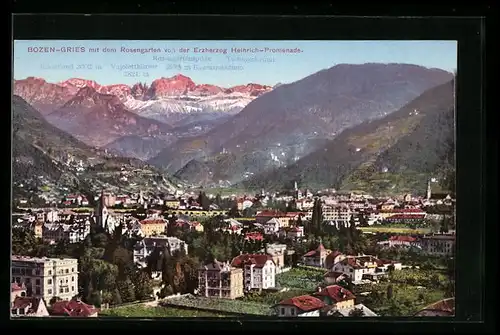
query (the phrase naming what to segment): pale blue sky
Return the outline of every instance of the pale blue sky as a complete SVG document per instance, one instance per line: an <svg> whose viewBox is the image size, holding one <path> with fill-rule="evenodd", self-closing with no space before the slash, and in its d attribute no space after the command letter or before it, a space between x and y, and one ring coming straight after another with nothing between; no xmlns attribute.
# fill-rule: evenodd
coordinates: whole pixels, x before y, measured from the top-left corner
<svg viewBox="0 0 500 335"><path fill-rule="evenodd" d="M39 41L17 40L14 44L14 79L21 79L31 76L43 78L50 82L57 82L72 78L83 78L95 81L103 85L118 84L126 84L131 85L139 81L148 83L160 77L169 77L181 73L192 78L196 84L211 84L227 87L251 82L269 85L293 82L323 69L344 63L354 64L371 63L403 63L420 65L431 68L439 68L450 72L457 68L457 41L451 41L124 41L98 40L72 41L50 40ZM300 48L302 53L275 53L267 52L231 54L232 47L241 48L273 49L278 48ZM162 52L152 53L132 53L120 51L122 47L143 49L158 48ZM227 54L211 53L195 53L194 48L227 49ZM85 53L55 51L63 47L85 47ZM125 70L122 66L135 64L148 65L149 69ZM228 57L257 57L260 62L244 62L240 60L228 59ZM29 52L29 48L40 48L53 46L54 52ZM192 57L205 57L209 56L210 60L194 62ZM78 64L89 64L93 69L77 69ZM115 48L118 52L108 53L101 51L105 48ZM171 58L163 61L153 60L154 56ZM99 52L90 52L89 48L99 48ZM180 48L189 48L189 52L182 53ZM173 53L165 53L164 48L172 49ZM221 68L219 66L233 66L233 68ZM203 68L208 65L219 68ZM174 58L180 56L189 57L182 59ZM190 70L185 66L191 66Z"/></svg>

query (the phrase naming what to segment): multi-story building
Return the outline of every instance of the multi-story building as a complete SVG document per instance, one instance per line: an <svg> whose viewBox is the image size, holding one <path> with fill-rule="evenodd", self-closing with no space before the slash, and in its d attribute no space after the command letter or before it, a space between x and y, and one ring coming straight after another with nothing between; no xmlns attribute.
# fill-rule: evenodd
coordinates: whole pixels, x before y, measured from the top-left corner
<svg viewBox="0 0 500 335"><path fill-rule="evenodd" d="M278 211L272 210L274 211L266 211L268 210L257 213L256 218L256 222L260 224L266 224L270 220L274 218L279 222L279 228L285 227L289 227L292 223L297 221L299 216L303 213L297 212L289 212L285 213Z"/></svg>
<svg viewBox="0 0 500 335"><path fill-rule="evenodd" d="M272 257L276 267L276 273L280 273L281 271L285 266L285 257L287 254L287 245L285 244L269 244L266 248L265 252Z"/></svg>
<svg viewBox="0 0 500 335"><path fill-rule="evenodd" d="M347 205L329 206L323 205L322 208L322 212L324 220L329 221L337 221L341 222L348 223L351 218L352 212L349 206Z"/></svg>
<svg viewBox="0 0 500 335"><path fill-rule="evenodd" d="M275 263L270 255L262 254L243 254L234 258L231 263L231 267L243 268L244 279L244 288L248 291L255 289L267 289L274 288L276 285L275 279L276 271Z"/></svg>
<svg viewBox="0 0 500 335"><path fill-rule="evenodd" d="M353 213L352 212L348 205L344 204L340 205L329 205L323 204L322 209L323 221L329 221L347 224L350 220ZM311 220L312 218L312 210L309 210L306 215L304 219Z"/></svg>
<svg viewBox="0 0 500 335"><path fill-rule="evenodd" d="M341 273L349 277L353 281L361 281L364 274L374 274L377 270L378 265L377 261L378 261L375 257L367 255L363 256L348 256L340 261L334 264L331 271Z"/></svg>
<svg viewBox="0 0 500 335"><path fill-rule="evenodd" d="M144 236L148 237L156 235L160 235L164 233L166 229L167 224L166 220L154 218L155 219L147 219L140 221L140 229L142 232Z"/></svg>
<svg viewBox="0 0 500 335"><path fill-rule="evenodd" d="M434 235L429 235L421 237L421 243L422 251L426 252L430 254L441 255L447 255L445 256L453 255L455 250L455 234L436 234Z"/></svg>
<svg viewBox="0 0 500 335"><path fill-rule="evenodd" d="M26 296L31 297L40 297L49 302L54 296L65 300L69 300L74 296L78 294L78 260L71 258L38 258L13 255L11 259L12 283L24 284L26 288Z"/></svg>
<svg viewBox="0 0 500 335"><path fill-rule="evenodd" d="M243 269L231 267L229 263L221 262L214 260L212 262L201 266L198 273L199 275L199 281L198 294L202 296L219 298L234 299L244 296L243 285Z"/></svg>
<svg viewBox="0 0 500 335"><path fill-rule="evenodd" d="M157 248L163 250L167 248L171 254L175 253L176 251L183 250L187 255L188 251L188 244L181 240L176 237L172 237L163 235L158 235L160 236L147 237L138 242L135 246L133 254L134 258L134 262L140 264L145 264L147 257Z"/></svg>

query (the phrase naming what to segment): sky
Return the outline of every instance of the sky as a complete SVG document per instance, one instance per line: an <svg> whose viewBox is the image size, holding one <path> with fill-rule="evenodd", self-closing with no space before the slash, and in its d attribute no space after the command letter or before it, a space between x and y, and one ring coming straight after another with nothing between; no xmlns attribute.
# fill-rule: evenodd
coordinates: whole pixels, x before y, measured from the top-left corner
<svg viewBox="0 0 500 335"><path fill-rule="evenodd" d="M225 87L255 83L273 86L278 83L290 83L327 68L340 64L387 63L402 63L419 65L430 68L437 68L452 72L457 68L457 41L167 41L144 41L76 40L72 41L52 40L35 41L31 40L15 40L14 45L14 79L23 79L27 77L40 77L50 82L58 82L73 78L81 78L95 81L102 85L121 84L133 85L138 82L149 83L156 79L181 74L189 77L197 84L210 84Z"/></svg>

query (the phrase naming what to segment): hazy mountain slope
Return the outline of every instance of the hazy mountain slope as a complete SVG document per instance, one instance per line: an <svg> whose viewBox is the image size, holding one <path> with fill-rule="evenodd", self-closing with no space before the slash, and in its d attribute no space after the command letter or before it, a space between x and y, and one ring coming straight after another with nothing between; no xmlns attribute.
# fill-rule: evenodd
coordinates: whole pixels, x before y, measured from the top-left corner
<svg viewBox="0 0 500 335"><path fill-rule="evenodd" d="M142 160L146 160L158 154L162 149L168 145L169 143L159 138L143 137L135 135L127 135L119 138L107 144L104 148L111 152L120 156L127 157L137 158Z"/></svg>
<svg viewBox="0 0 500 335"><path fill-rule="evenodd" d="M143 180L142 172L151 175L161 175L156 169L137 159L114 157L107 155L101 150L92 148L65 132L47 122L41 114L20 97L14 96L12 100L12 126L13 136L12 140L13 180L21 182L26 179L34 180L39 176L43 176L61 186L78 187L82 184L96 186L108 185L118 188L127 188L133 179ZM133 175L126 184L119 179L123 169L125 171L138 171ZM77 171L74 165L72 166L67 163L69 158L74 162L83 161L84 171ZM167 179L163 185L173 188Z"/></svg>
<svg viewBox="0 0 500 335"><path fill-rule="evenodd" d="M291 186L296 180L302 187L321 188L329 187L351 189L360 189L375 192L392 190L425 190L426 182L430 175L438 174L444 169L454 166L454 105L453 84L449 82L429 90L396 112L382 119L364 123L343 132L328 144L288 167L261 174L242 183L243 187L259 189L266 186L278 189Z"/></svg>
<svg viewBox="0 0 500 335"><path fill-rule="evenodd" d="M131 135L152 137L153 138L161 138L166 141L172 140L171 127L160 122L142 117L129 111L125 107L116 96L109 94L103 94L96 92L92 87L84 87L70 100L60 108L46 116L47 120L59 128L72 134L83 142L93 146L103 146L121 137Z"/></svg>
<svg viewBox="0 0 500 335"><path fill-rule="evenodd" d="M397 110L429 88L445 83L453 74L441 70L424 68L419 66L402 64L373 64L351 65L342 64L319 72L291 84L281 85L251 102L237 115L203 135L190 138L181 139L149 161L155 165L165 167L170 171L176 171L193 159L213 161L210 157L224 150L235 155L237 160L250 154L260 156L261 163L255 161L239 170L229 180L234 181L246 172L256 174L264 171L253 166L258 165L265 167L288 165L317 148L316 143L318 139L331 139L343 130L367 120L379 118Z"/></svg>

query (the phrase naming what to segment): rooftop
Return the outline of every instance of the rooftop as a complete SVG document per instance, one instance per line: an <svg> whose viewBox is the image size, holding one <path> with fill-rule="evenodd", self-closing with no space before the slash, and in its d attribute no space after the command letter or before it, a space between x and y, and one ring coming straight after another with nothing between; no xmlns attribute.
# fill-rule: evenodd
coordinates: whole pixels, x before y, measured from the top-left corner
<svg viewBox="0 0 500 335"><path fill-rule="evenodd" d="M33 257L18 255L12 255L11 258L12 261L33 262L31 263L43 263L55 261L77 261L77 259L75 258L57 258L37 257Z"/></svg>
<svg viewBox="0 0 500 335"><path fill-rule="evenodd" d="M444 299L427 306L415 314L415 316L453 316L455 313L455 298L447 298L449 299Z"/></svg>
<svg viewBox="0 0 500 335"><path fill-rule="evenodd" d="M317 298L309 295L303 295L301 296L295 297L281 301L278 305L283 305L294 306L304 312L312 311L320 309L326 306L324 302Z"/></svg>
<svg viewBox="0 0 500 335"><path fill-rule="evenodd" d="M319 297L329 297L334 301L337 303L340 302L354 299L356 298L353 293L338 285L330 285L313 294L314 296Z"/></svg>
<svg viewBox="0 0 500 335"><path fill-rule="evenodd" d="M85 304L85 303L77 299L73 299L69 301L61 301L55 302L52 306L52 313L56 315L65 315L73 317L87 317L100 311L92 305Z"/></svg>
<svg viewBox="0 0 500 335"><path fill-rule="evenodd" d="M267 261L271 260L272 262L272 258L270 255L264 254L243 254L234 258L231 263L231 266L238 267L248 264L249 265L254 265L257 267L263 267Z"/></svg>

